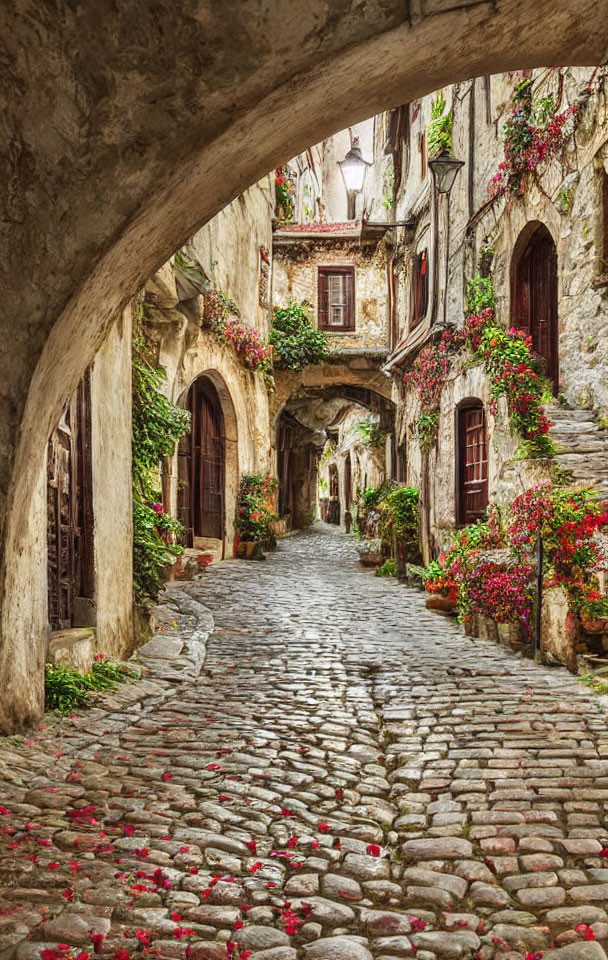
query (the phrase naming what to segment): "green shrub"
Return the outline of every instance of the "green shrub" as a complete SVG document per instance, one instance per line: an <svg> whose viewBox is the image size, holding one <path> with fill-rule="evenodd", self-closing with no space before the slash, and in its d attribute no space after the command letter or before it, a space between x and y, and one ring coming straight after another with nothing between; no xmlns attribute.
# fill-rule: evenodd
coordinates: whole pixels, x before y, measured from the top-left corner
<svg viewBox="0 0 608 960"><path fill-rule="evenodd" d="M375 575L381 577L396 577L397 573L395 561L391 559L386 559L383 563L376 571Z"/></svg>
<svg viewBox="0 0 608 960"><path fill-rule="evenodd" d="M287 307L274 309L273 324L269 336L269 341L273 347L275 368L285 370L300 371L307 366L322 363L329 358L329 349L327 335L313 326L304 304L298 305L292 298Z"/></svg>
<svg viewBox="0 0 608 960"><path fill-rule="evenodd" d="M398 487L388 493L379 505L380 515L380 535L383 542L390 547L394 544L416 541L418 537L418 521L419 513L418 509L419 497L418 490L410 487Z"/></svg>
<svg viewBox="0 0 608 960"><path fill-rule="evenodd" d="M441 90L432 101L431 110L432 118L427 128L427 145L429 158L433 158L445 152L451 153L452 147L452 111L445 113L446 103Z"/></svg>
<svg viewBox="0 0 608 960"><path fill-rule="evenodd" d="M75 668L62 665L47 664L45 670L45 708L67 714L80 707L91 706L91 692L116 689L116 684L124 682L130 676L136 676L134 672L122 670L117 664L113 663L102 654L98 654L94 662L90 673L82 675Z"/></svg>

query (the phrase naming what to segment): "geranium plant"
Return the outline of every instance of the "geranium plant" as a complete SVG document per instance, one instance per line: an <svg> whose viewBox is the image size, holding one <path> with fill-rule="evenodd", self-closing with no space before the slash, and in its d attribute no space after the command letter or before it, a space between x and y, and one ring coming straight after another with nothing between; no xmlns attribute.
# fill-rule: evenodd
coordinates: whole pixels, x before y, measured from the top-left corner
<svg viewBox="0 0 608 960"><path fill-rule="evenodd" d="M236 519L236 533L242 541L263 543L268 546L274 545L274 535L270 526L278 519L276 511L276 494L278 483L276 479L268 475L244 475L241 480Z"/></svg>
<svg viewBox="0 0 608 960"><path fill-rule="evenodd" d="M533 98L532 78L524 78L518 83L512 98L512 110L504 128L504 160L499 164L498 171L489 184L490 196L496 198L506 194L524 193L529 176L535 176L540 165L558 152L564 144L569 127L580 111L578 105L574 104L558 112L553 97Z"/></svg>

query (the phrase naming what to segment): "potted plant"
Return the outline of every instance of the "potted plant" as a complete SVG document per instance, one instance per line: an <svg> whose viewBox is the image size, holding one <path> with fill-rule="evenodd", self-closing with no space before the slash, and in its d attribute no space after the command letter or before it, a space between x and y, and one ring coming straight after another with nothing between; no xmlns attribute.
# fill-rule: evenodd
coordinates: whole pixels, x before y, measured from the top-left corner
<svg viewBox="0 0 608 960"><path fill-rule="evenodd" d="M265 476L259 475L242 476L237 508L236 529L238 540L238 555L250 559L263 558L263 548L273 549L276 544L276 536L271 527L278 519L276 508L276 498L277 480L269 474Z"/></svg>

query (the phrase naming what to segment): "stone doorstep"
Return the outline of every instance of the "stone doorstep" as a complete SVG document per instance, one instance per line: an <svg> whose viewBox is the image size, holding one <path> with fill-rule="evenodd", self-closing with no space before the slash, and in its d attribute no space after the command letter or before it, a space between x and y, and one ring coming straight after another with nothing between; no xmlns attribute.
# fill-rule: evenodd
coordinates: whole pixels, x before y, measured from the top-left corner
<svg viewBox="0 0 608 960"><path fill-rule="evenodd" d="M73 667L83 675L91 671L96 650L96 634L94 628L72 628L54 632L50 634L47 654L47 660L54 664L61 664Z"/></svg>

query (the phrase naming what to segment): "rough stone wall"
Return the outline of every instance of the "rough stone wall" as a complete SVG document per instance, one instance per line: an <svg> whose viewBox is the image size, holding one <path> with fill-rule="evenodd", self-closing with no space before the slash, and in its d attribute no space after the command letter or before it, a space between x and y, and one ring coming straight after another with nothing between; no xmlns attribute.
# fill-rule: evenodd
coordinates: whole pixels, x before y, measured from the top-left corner
<svg viewBox="0 0 608 960"><path fill-rule="evenodd" d="M560 109L578 101L581 113L574 138L568 140L562 153L541 168L540 186L530 181L525 195L488 205L488 185L504 155L502 128L510 113L513 90L521 75L482 77L443 89L448 109L453 108L453 154L467 162L455 181L450 200L450 240L447 297L447 321L461 327L465 313L466 281L477 273L479 256L484 248L493 248L492 273L499 320L510 326L512 266L521 248L518 239L529 223L540 222L548 228L556 244L558 264L559 391L571 406L592 409L598 417L605 420L608 401L608 285L601 257L606 248L602 228L601 180L608 161L608 118L601 70L596 76L596 90L591 96L581 95L594 70L581 68L570 71L564 78ZM440 231L435 244L434 201L429 174L424 175L421 139L429 121L432 95L410 104L410 144L404 148L403 183L397 202L397 217L416 219L413 231L396 236L397 301L400 342L412 344L411 360L428 338L434 289L437 296L434 319L441 324L443 308L446 207L440 200L437 211ZM432 528L438 542L456 522L456 496L455 409L467 397L482 399L487 414L490 499L507 505L521 490L549 474L549 464L513 459L518 439L510 434L505 402L500 404L496 418L489 413L489 388L482 368L454 369L442 394L437 448L431 457L433 487ZM421 409L412 388L405 392L396 379L401 375L396 370L392 396L398 402L397 435L408 443L409 483L420 483L420 454L413 427ZM414 331L408 330L412 255L424 248L429 249L430 293L426 320ZM533 75L537 95L555 94L559 101L558 74L538 70ZM570 192L567 206L560 203L565 190ZM433 287L435 256L437 260L437 285Z"/></svg>
<svg viewBox="0 0 608 960"><path fill-rule="evenodd" d="M291 297L298 302L306 301L310 304L314 322L318 324L318 268L323 266L355 265L355 331L330 334L331 349L335 351L364 348L386 350L388 346L388 329L386 263L384 255L373 246L362 251L358 243L350 241L326 241L319 242L302 241L296 248L276 248L273 263L273 302L275 306L285 305Z"/></svg>

